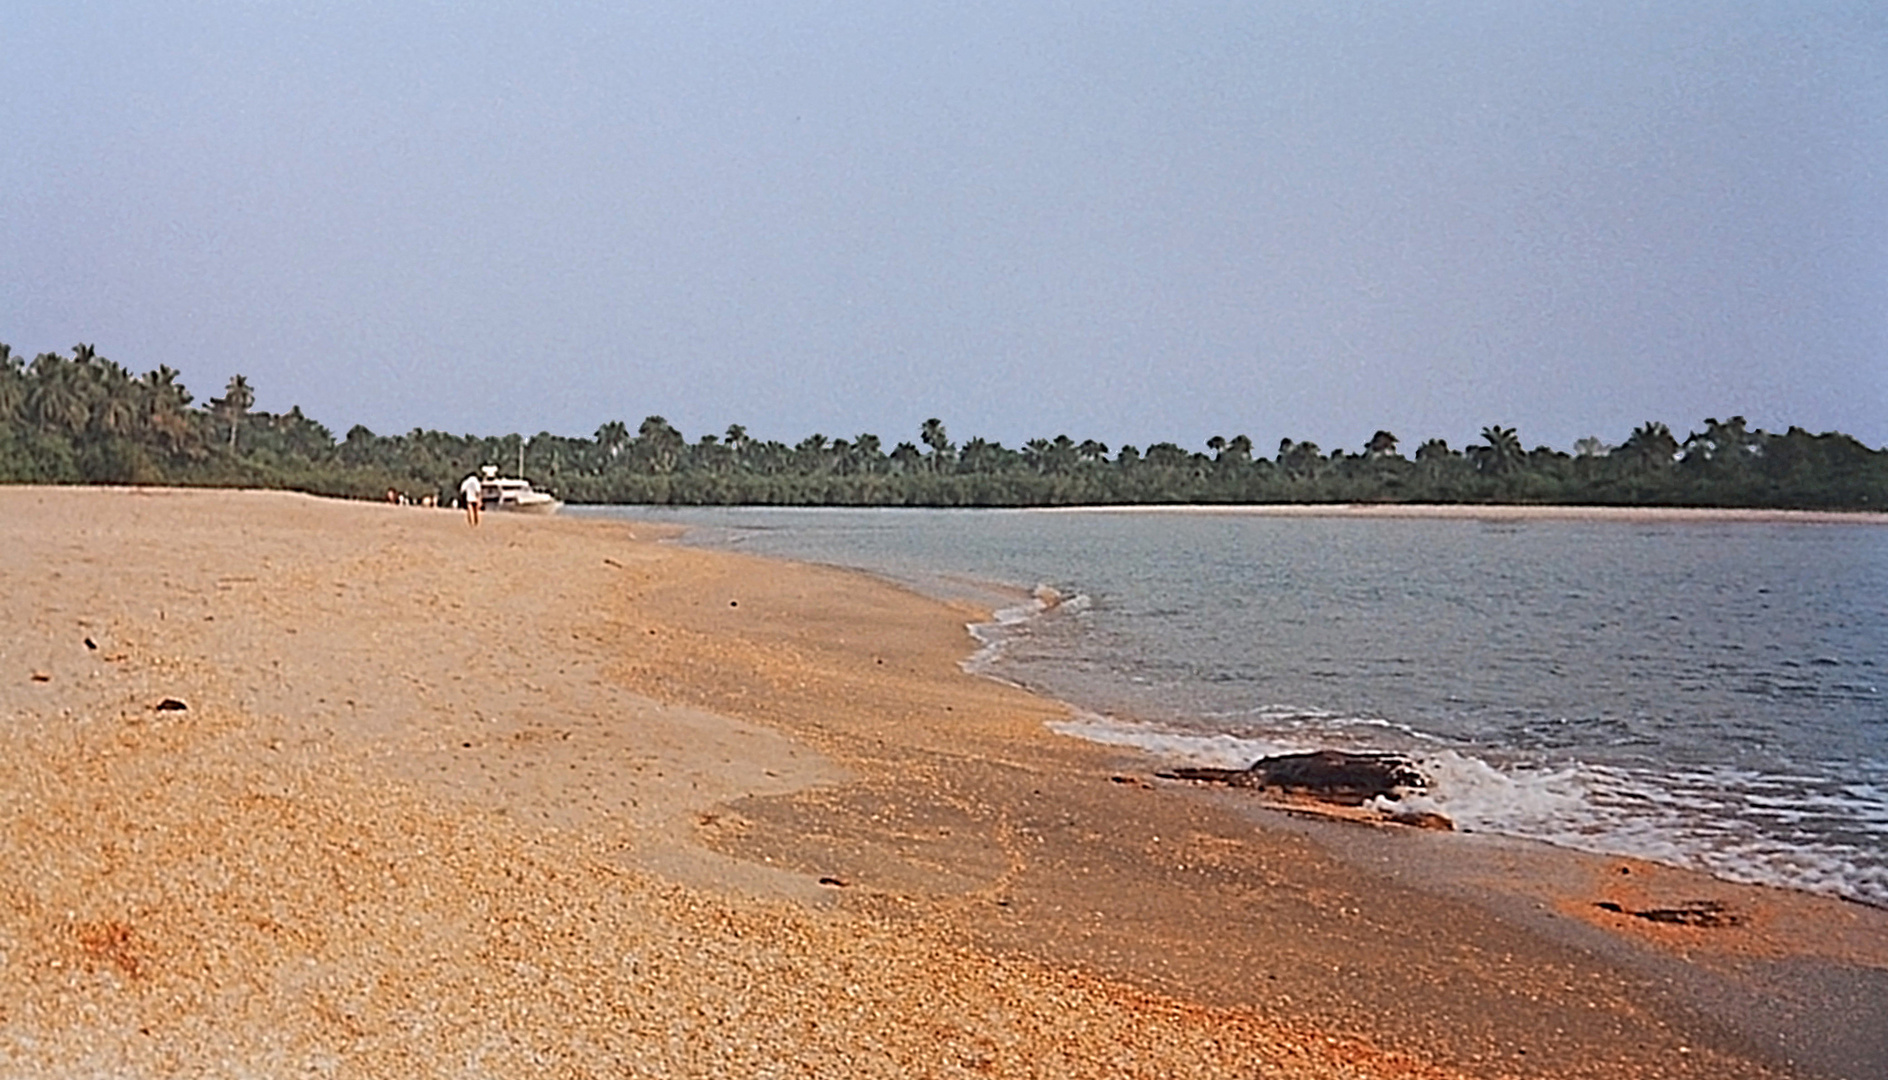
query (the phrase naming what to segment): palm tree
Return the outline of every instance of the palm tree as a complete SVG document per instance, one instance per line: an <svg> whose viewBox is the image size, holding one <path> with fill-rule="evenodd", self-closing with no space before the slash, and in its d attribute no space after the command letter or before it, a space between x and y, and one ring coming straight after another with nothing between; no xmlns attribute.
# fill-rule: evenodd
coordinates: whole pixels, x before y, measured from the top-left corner
<svg viewBox="0 0 1888 1080"><path fill-rule="evenodd" d="M732 470L734 459L732 449L712 433L704 433L690 450L690 460L692 467L705 470L721 476Z"/></svg>
<svg viewBox="0 0 1888 1080"><path fill-rule="evenodd" d="M954 449L948 437L944 424L938 418L928 418L921 426L921 441L933 451L928 461L933 472L942 470L942 462Z"/></svg>
<svg viewBox="0 0 1888 1080"><path fill-rule="evenodd" d="M138 421L138 402L133 396L134 391L131 383L127 380L122 382L116 382L106 387L94 410L92 419L95 427L102 433L108 435L122 435L131 433Z"/></svg>
<svg viewBox="0 0 1888 1080"><path fill-rule="evenodd" d="M1048 471L1055 475L1064 475L1072 471L1079 459L1077 445L1067 434L1059 434L1050 442L1047 458Z"/></svg>
<svg viewBox="0 0 1888 1080"><path fill-rule="evenodd" d="M1527 458L1515 428L1503 428L1498 425L1483 427L1481 434L1487 445L1478 449L1477 461L1483 470L1497 474L1506 474L1518 468Z"/></svg>
<svg viewBox="0 0 1888 1080"><path fill-rule="evenodd" d="M1288 476L1313 478L1323 471L1325 460L1320 447L1313 441L1295 442L1288 438L1281 440L1278 462Z"/></svg>
<svg viewBox="0 0 1888 1080"><path fill-rule="evenodd" d="M1751 455L1760 444L1758 438L1762 433L1753 434L1747 430L1747 420L1741 414L1723 422L1711 417L1705 420L1706 430L1701 434L1689 434L1683 445L1686 464L1711 463L1723 467L1735 467L1747 464Z"/></svg>
<svg viewBox="0 0 1888 1080"><path fill-rule="evenodd" d="M237 447L237 434L241 421L255 402L255 395L246 378L238 374L231 377L222 398L213 399L210 403L212 413L224 420L229 425L229 448L233 454Z"/></svg>
<svg viewBox="0 0 1888 1080"><path fill-rule="evenodd" d="M979 437L973 437L963 445L959 459L960 467L963 472L975 474L984 474L996 472L1001 464L1003 451L1001 446Z"/></svg>
<svg viewBox="0 0 1888 1080"><path fill-rule="evenodd" d="M1048 457L1050 449L1050 444L1048 440L1043 438L1036 438L1027 441L1021 451L1024 459L1032 469L1038 472L1046 472L1048 467Z"/></svg>
<svg viewBox="0 0 1888 1080"><path fill-rule="evenodd" d="M1445 440L1438 438L1429 438L1419 445L1414 455L1419 474L1432 484L1438 483L1451 474L1459 475L1462 467L1461 455L1450 448Z"/></svg>
<svg viewBox="0 0 1888 1080"><path fill-rule="evenodd" d="M888 456L891 463L902 472L907 473L914 471L922 460L922 456L914 444L907 442L899 442Z"/></svg>
<svg viewBox="0 0 1888 1080"><path fill-rule="evenodd" d="M1633 430L1626 441L1620 448L1621 455L1643 470L1668 467L1674 463L1680 446L1666 424L1655 421L1648 421Z"/></svg>
<svg viewBox="0 0 1888 1080"><path fill-rule="evenodd" d="M84 361L74 361L82 376L90 406L90 431L108 437L132 434L137 426L139 409L137 388L129 374L122 366L101 357L87 347L83 347Z"/></svg>
<svg viewBox="0 0 1888 1080"><path fill-rule="evenodd" d="M741 454L742 468L768 476L776 475L785 470L792 450L777 440L759 441L748 439Z"/></svg>
<svg viewBox="0 0 1888 1080"><path fill-rule="evenodd" d="M196 430L187 411L192 397L178 381L179 373L163 364L157 369L147 373L140 381L140 426L173 454L202 452L200 444L192 445Z"/></svg>
<svg viewBox="0 0 1888 1080"><path fill-rule="evenodd" d="M89 411L88 432L108 438L133 434L137 426L139 407L138 392L130 373L120 365L98 355L91 346L75 346L76 357L73 363L83 388Z"/></svg>
<svg viewBox="0 0 1888 1080"><path fill-rule="evenodd" d="M0 422L4 422L14 417L25 404L27 393L26 377L22 362L13 354L10 346L0 342Z"/></svg>
<svg viewBox="0 0 1888 1080"><path fill-rule="evenodd" d="M324 459L334 451L333 433L323 425L304 414L297 404L287 412L275 418L271 425L281 437L281 441L288 451L312 462ZM430 433L420 433L419 440L428 450L427 458L436 464L439 455L432 451Z"/></svg>
<svg viewBox="0 0 1888 1080"><path fill-rule="evenodd" d="M1177 469L1185 467L1191 459L1187 452L1176 444L1169 442L1159 442L1149 446L1145 454L1145 461L1150 465L1164 468Z"/></svg>
<svg viewBox="0 0 1888 1080"><path fill-rule="evenodd" d="M597 447L606 461L614 461L629 444L631 437L626 424L621 421L609 421L599 427L595 434Z"/></svg>
<svg viewBox="0 0 1888 1080"><path fill-rule="evenodd" d="M639 452L651 471L657 473L668 473L673 471L682 450L686 444L684 436L659 415L647 416L639 427L637 440Z"/></svg>
<svg viewBox="0 0 1888 1080"><path fill-rule="evenodd" d="M858 457L856 448L848 439L837 438L832 441L829 450L833 470L840 475L851 475L857 471Z"/></svg>
<svg viewBox="0 0 1888 1080"><path fill-rule="evenodd" d="M55 353L43 353L34 358L29 373L31 383L28 391L27 410L44 429L75 434L83 431L89 421L91 410L80 369L71 361Z"/></svg>
<svg viewBox="0 0 1888 1080"><path fill-rule="evenodd" d="M824 472L829 466L827 437L820 433L814 433L804 439L794 447L794 459L799 470L805 473Z"/></svg>

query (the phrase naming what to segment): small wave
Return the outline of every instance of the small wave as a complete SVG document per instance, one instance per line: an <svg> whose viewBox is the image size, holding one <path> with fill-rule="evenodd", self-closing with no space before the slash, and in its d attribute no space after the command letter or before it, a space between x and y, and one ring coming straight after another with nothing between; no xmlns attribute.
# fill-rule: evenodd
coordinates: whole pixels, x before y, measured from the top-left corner
<svg viewBox="0 0 1888 1080"><path fill-rule="evenodd" d="M1260 757L1313 750L1313 744L1229 734L1186 732L1104 716L1099 714L1077 711L1073 720L1051 722L1050 729L1059 733L1101 744L1136 748L1157 756L1200 766L1219 768L1243 768Z"/></svg>
<svg viewBox="0 0 1888 1080"><path fill-rule="evenodd" d="M1204 719L1215 720L1247 719L1263 722L1282 720L1328 720L1337 718L1337 714L1314 708L1302 707L1274 703L1236 710L1210 711L1201 714Z"/></svg>
<svg viewBox="0 0 1888 1080"><path fill-rule="evenodd" d="M960 662L960 668L970 674L996 678L992 670L1007 644L1032 621L1050 612L1076 613L1087 609L1091 600L1084 594L1066 595L1046 584L1038 584L1026 602L995 610L990 621L966 624L966 630L980 645L971 655Z"/></svg>
<svg viewBox="0 0 1888 1080"><path fill-rule="evenodd" d="M1874 838L1888 832L1888 794L1878 785L1807 774L1783 776L1740 769L1704 769L1664 772L1570 761L1553 763L1496 763L1476 755L1445 749L1411 754L1430 785L1395 802L1378 800L1377 808L1428 811L1448 816L1460 830L1510 835L1597 854L1635 857L1706 872L1732 881L1799 889L1888 908L1888 863L1857 846L1828 839L1829 826L1838 821L1851 833ZM1244 768L1263 757L1330 747L1330 730L1306 729L1257 733L1189 730L1080 712L1074 718L1049 725L1057 732L1097 743L1139 749L1165 761L1215 768ZM1815 826L1814 830L1779 836L1775 828L1756 828L1758 821ZM1275 707L1270 711L1295 718L1299 712Z"/></svg>
<svg viewBox="0 0 1888 1080"><path fill-rule="evenodd" d="M1461 830L1527 834L1569 819L1585 801L1586 789L1576 768L1499 769L1481 758L1448 750L1419 756L1416 763L1431 782L1427 791L1410 796L1406 807L1440 813L1450 818Z"/></svg>
<svg viewBox="0 0 1888 1080"><path fill-rule="evenodd" d="M1888 864L1862 846L1831 838L1840 830L1859 837L1882 835L1888 807L1880 792L1815 776L1772 777L1746 770L1712 769L1665 772L1573 762L1550 767L1496 766L1476 758L1448 752L1423 761L1436 780L1426 797L1461 827L1518 836L1600 854L1632 856L1706 872L1733 881L1805 890L1888 907Z"/></svg>
<svg viewBox="0 0 1888 1080"><path fill-rule="evenodd" d="M1203 720L1223 725L1254 726L1273 731L1281 729L1304 730L1328 743L1332 732L1346 732L1351 737L1372 742L1378 741L1382 733L1392 733L1409 742L1411 746L1436 744L1446 741L1443 737L1408 724L1373 716L1348 716L1315 708L1276 704L1270 704L1237 710L1210 711L1199 714Z"/></svg>

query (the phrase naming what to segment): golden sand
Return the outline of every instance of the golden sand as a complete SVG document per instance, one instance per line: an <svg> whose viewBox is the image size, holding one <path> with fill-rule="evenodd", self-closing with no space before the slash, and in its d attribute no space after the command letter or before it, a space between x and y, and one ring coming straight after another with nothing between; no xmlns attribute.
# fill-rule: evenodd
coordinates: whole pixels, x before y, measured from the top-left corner
<svg viewBox="0 0 1888 1080"><path fill-rule="evenodd" d="M0 834L0 1076L581 1076L1765 1076L1788 1072L1660 986L1660 976L1535 933L1477 906L1370 874L1303 830L1261 827L1220 798L1145 780L1135 761L1048 732L1062 707L959 671L970 616L859 575L677 548L646 526L498 515L473 530L455 513L261 493L0 488ZM1842 962L1882 965L1882 923L1863 914ZM1779 910L1827 910L1802 897Z"/></svg>

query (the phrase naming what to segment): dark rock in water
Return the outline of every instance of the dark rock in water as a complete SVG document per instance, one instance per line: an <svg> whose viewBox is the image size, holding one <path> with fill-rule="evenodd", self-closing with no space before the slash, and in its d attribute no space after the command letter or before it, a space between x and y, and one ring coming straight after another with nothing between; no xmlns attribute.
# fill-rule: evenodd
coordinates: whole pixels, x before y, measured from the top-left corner
<svg viewBox="0 0 1888 1080"><path fill-rule="evenodd" d="M1343 805L1360 805L1376 797L1399 798L1403 789L1426 789L1427 781L1410 760L1399 755L1324 750L1265 757L1243 770L1196 768L1179 769L1158 774L1163 777L1224 783L1236 787L1269 788L1309 795Z"/></svg>

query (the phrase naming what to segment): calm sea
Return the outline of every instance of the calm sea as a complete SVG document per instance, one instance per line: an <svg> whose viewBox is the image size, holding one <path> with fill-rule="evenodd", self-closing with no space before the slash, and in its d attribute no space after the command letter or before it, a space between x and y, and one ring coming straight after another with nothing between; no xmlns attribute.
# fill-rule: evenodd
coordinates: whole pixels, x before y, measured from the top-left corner
<svg viewBox="0 0 1888 1080"><path fill-rule="evenodd" d="M1321 747L1393 749L1419 756L1436 782L1427 800L1461 826L1704 869L1727 878L1804 888L1888 907L1888 526L1873 524L1343 518L1183 512L628 509L614 512L689 525L688 542L866 569L934 594L1012 604L993 624L972 629L984 644L971 666L1068 701L1081 712L1064 730L1096 741L1140 747L1172 762L1241 766L1266 753ZM1045 610L990 587L1052 588L1064 601Z"/></svg>

